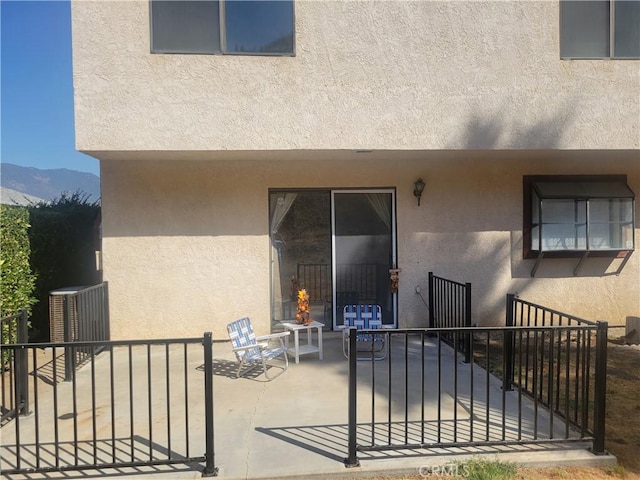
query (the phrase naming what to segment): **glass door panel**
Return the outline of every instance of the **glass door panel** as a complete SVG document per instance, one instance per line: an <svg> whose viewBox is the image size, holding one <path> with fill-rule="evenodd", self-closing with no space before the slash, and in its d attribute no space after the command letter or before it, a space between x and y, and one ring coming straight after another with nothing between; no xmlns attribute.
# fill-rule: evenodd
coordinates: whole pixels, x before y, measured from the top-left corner
<svg viewBox="0 0 640 480"><path fill-rule="evenodd" d="M297 309L296 294L298 289L305 288L310 295L311 319L322 322L327 330L342 325L342 310L346 304L377 304L381 306L384 324L396 325L397 298L390 288L389 269L396 265L394 192L390 190L340 190L336 191L324 190L270 191L271 285L271 314L272 328L277 331L279 322L294 320Z"/></svg>
<svg viewBox="0 0 640 480"><path fill-rule="evenodd" d="M297 310L296 294L298 289L304 288L308 291L312 319L324 323L327 328L331 328L330 310L331 294L331 224L330 191L301 190L299 191L271 191L270 196L271 275L271 309L272 329L281 321L294 321Z"/></svg>
<svg viewBox="0 0 640 480"><path fill-rule="evenodd" d="M334 329L343 324L342 312L345 304L377 304L381 306L383 323L389 325L396 325L396 294L391 291L389 270L396 266L394 229L395 221L395 212L393 191L387 190L332 191L333 203L332 221L333 227L333 289L332 308Z"/></svg>

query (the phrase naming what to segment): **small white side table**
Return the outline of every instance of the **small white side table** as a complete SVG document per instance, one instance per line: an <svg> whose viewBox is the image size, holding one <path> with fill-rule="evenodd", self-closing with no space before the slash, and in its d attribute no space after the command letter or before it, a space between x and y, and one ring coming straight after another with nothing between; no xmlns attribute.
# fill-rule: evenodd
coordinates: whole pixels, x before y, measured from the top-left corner
<svg viewBox="0 0 640 480"><path fill-rule="evenodd" d="M288 354L294 356L296 365L299 363L299 356L304 354L317 353L319 354L319 359L323 360L322 329L325 325L316 321L314 321L308 325L304 325L291 322L282 322L281 324L286 331L294 332L294 345L293 352L289 347L289 336L285 340ZM307 333L307 343L300 346L299 336L299 332L305 330ZM317 344L313 344L313 329L317 329Z"/></svg>

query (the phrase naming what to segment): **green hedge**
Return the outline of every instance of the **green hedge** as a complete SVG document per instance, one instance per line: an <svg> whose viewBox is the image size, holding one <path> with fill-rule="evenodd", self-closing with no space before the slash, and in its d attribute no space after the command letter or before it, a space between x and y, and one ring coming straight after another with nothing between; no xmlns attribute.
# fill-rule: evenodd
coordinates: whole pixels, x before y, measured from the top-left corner
<svg viewBox="0 0 640 480"><path fill-rule="evenodd" d="M0 286L2 295L0 295L0 316L5 316L17 313L22 309L30 310L36 302L34 294L35 277L32 273L30 265L30 244L28 235L29 223L29 213L25 208L0 205Z"/></svg>
<svg viewBox="0 0 640 480"><path fill-rule="evenodd" d="M23 309L30 311L32 306L37 302L34 295L35 277L32 273L30 265L30 244L28 236L29 222L29 212L24 208L4 205L0 205L0 318L17 313ZM15 333L15 322L10 326L6 321L2 326L2 343L12 343L16 342ZM3 351L2 364L6 361L6 355Z"/></svg>

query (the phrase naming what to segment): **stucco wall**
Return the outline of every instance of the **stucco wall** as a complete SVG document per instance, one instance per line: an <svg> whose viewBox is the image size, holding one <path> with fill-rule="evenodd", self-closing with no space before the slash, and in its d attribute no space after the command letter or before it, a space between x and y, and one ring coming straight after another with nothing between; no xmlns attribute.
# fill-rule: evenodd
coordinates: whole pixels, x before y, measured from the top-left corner
<svg viewBox="0 0 640 480"><path fill-rule="evenodd" d="M445 151L439 152L375 152L364 156L346 152L313 152L228 160L169 160L152 160L171 154L146 152L147 160L111 160L102 162L104 275L110 286L113 338L190 336L213 330L215 338L226 338L225 324L241 316L250 316L262 334L269 329L269 274L268 189L292 187L397 187L398 256L401 272L399 298L400 327L426 325L426 309L413 290L417 284L426 292L428 272L473 284L473 313L475 322L488 324L503 322L505 293L517 291L523 298L587 318L622 323L627 315L640 316L640 256L635 252L620 275L607 275L616 265L589 258L577 278L572 275L576 260L544 260L535 279L529 278L533 260L522 260L522 176L528 174L627 174L630 187L640 193L640 167L637 152L464 152ZM425 178L426 187L420 208L411 192L417 176ZM640 229L636 229L636 245L640 245Z"/></svg>
<svg viewBox="0 0 640 480"><path fill-rule="evenodd" d="M639 61L563 61L559 60L558 1L336 1L296 0L296 57L265 57L150 54L149 2L132 0L111 2L74 0L72 4L76 135L77 149L87 152L169 150L176 151L374 149L477 149L496 148L625 149L640 148Z"/></svg>

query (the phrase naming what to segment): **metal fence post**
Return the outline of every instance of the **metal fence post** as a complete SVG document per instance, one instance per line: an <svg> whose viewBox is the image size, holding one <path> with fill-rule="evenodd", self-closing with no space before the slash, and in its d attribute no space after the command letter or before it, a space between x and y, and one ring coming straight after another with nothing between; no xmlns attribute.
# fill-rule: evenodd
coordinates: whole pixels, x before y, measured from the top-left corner
<svg viewBox="0 0 640 480"><path fill-rule="evenodd" d="M63 295L63 323L64 339L65 345L64 349L65 363L65 381L72 381L73 371L75 367L75 352L73 348L69 346L73 340L72 324L71 320L72 316L71 310L72 306L72 302L70 300L71 295Z"/></svg>
<svg viewBox="0 0 640 480"><path fill-rule="evenodd" d="M504 358L503 389L505 391L510 391L513 387L515 358L514 345L514 331L510 329L504 331L504 348L503 352ZM514 327L514 308L515 294L507 294L506 299L506 314L505 327Z"/></svg>
<svg viewBox="0 0 640 480"><path fill-rule="evenodd" d="M469 328L472 326L471 317L471 283L466 282L465 287L465 311L464 326ZM472 333L469 332L464 334L464 345L465 363L470 363L471 359L472 341Z"/></svg>
<svg viewBox="0 0 640 480"><path fill-rule="evenodd" d="M29 408L28 370L28 352L24 347L18 350L15 350L17 371L16 376L17 388L18 396L16 404L20 415L27 415L30 413ZM28 343L28 316L27 311L23 309L20 313L20 316L17 320L17 343L22 344Z"/></svg>
<svg viewBox="0 0 640 480"><path fill-rule="evenodd" d="M435 307L434 294L434 283L433 272L428 272L428 284L429 306L430 304L429 313L429 319L428 324L429 328L434 328L435 326L434 312L433 311Z"/></svg>
<svg viewBox="0 0 640 480"><path fill-rule="evenodd" d="M356 328L350 326L349 331L349 357L348 361L349 365L348 378L348 456L345 460L345 466L348 468L361 466L357 457L357 372L357 359Z"/></svg>
<svg viewBox="0 0 640 480"><path fill-rule="evenodd" d="M108 282L102 282L102 308L103 322L102 326L103 332L102 339L106 340L110 340L110 328L109 305Z"/></svg>
<svg viewBox="0 0 640 480"><path fill-rule="evenodd" d="M214 416L213 393L213 352L212 333L207 331L204 335L203 345L204 351L204 378L205 400L205 437L206 453L205 451L206 462L205 467L202 473L203 477L217 476L219 469L215 466L214 445Z"/></svg>
<svg viewBox="0 0 640 480"><path fill-rule="evenodd" d="M599 455L606 454L605 447L605 425L606 403L607 346L608 322L597 322L596 343L595 371L594 414L594 438L592 448L593 453Z"/></svg>

